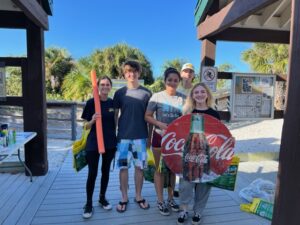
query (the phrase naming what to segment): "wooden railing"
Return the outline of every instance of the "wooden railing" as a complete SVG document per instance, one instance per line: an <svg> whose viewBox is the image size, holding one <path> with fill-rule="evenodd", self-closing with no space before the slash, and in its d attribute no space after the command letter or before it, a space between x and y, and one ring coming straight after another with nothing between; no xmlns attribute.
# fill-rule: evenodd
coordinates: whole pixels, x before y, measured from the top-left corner
<svg viewBox="0 0 300 225"><path fill-rule="evenodd" d="M81 134L83 122L81 116L85 103L77 102L53 101L47 101L47 137L50 138L69 139L74 140ZM23 131L23 116L22 107L18 106L8 106L0 105L0 124L4 123L8 123L10 128L14 128L18 131ZM230 121L230 91L225 91L214 94L215 102L215 109L218 110L222 120ZM274 118L283 118L283 111L276 110L274 114Z"/></svg>
<svg viewBox="0 0 300 225"><path fill-rule="evenodd" d="M58 138L75 140L78 135L81 131L82 122L81 115L85 103L71 102L47 101L47 136L51 138ZM22 107L16 106L0 106L0 123L8 123L10 128L15 129L18 131L23 131L23 114Z"/></svg>

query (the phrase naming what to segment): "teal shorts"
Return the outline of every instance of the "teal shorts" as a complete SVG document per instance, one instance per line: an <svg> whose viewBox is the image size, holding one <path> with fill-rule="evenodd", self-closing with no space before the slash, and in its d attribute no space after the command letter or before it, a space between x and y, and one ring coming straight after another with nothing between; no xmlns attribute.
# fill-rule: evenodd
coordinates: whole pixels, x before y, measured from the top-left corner
<svg viewBox="0 0 300 225"><path fill-rule="evenodd" d="M132 161L134 165L134 166L143 169L147 167L147 156L146 147L147 139L121 139L118 144L116 153L117 167L120 169L126 169L130 168L131 164Z"/></svg>

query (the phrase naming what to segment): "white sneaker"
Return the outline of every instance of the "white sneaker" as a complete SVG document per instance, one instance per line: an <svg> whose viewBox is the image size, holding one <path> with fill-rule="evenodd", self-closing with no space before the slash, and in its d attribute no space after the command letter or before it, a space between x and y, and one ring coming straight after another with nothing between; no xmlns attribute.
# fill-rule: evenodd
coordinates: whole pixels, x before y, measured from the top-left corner
<svg viewBox="0 0 300 225"><path fill-rule="evenodd" d="M192 224L195 225L199 225L201 222L202 216L200 214L196 213L195 213L192 219Z"/></svg>
<svg viewBox="0 0 300 225"><path fill-rule="evenodd" d="M111 210L112 209L112 205L105 199L101 200L99 200L99 204L101 205L103 209L107 210Z"/></svg>
<svg viewBox="0 0 300 225"><path fill-rule="evenodd" d="M179 225L183 225L186 219L188 219L188 212L186 211L180 211L177 221L177 224Z"/></svg>
<svg viewBox="0 0 300 225"><path fill-rule="evenodd" d="M82 215L82 216L84 219L88 219L92 217L93 213L93 207L91 206L85 205L84 207L84 211Z"/></svg>

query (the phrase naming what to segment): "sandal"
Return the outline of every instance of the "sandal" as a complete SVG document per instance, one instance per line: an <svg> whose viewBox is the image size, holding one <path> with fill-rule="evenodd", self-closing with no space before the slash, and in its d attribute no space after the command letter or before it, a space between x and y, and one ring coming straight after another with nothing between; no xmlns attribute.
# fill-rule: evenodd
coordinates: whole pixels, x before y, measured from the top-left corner
<svg viewBox="0 0 300 225"><path fill-rule="evenodd" d="M140 208L146 210L150 208L149 202L146 207L145 205L146 201L145 199L144 199L137 201L135 198L134 200L138 205Z"/></svg>
<svg viewBox="0 0 300 225"><path fill-rule="evenodd" d="M122 213L124 213L127 209L127 207L128 201L124 202L120 201L116 208L117 212ZM121 206L121 209L117 207L120 206Z"/></svg>

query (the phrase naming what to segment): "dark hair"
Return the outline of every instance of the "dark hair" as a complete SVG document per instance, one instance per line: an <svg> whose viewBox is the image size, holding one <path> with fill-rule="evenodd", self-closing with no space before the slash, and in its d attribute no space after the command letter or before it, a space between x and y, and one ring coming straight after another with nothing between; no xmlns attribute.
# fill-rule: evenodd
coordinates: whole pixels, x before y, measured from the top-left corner
<svg viewBox="0 0 300 225"><path fill-rule="evenodd" d="M177 74L177 75L180 81L181 79L181 78L180 74L178 70L172 67L168 67L164 72L164 79L165 83L167 79L169 75L169 74L173 73Z"/></svg>
<svg viewBox="0 0 300 225"><path fill-rule="evenodd" d="M97 86L99 86L101 80L105 80L106 78L110 83L112 87L112 80L110 79L111 78L106 75L99 77L97 81Z"/></svg>
<svg viewBox="0 0 300 225"><path fill-rule="evenodd" d="M128 66L132 68L133 68L133 70L138 72L140 73L142 72L142 68L139 62L132 60L127 60L123 63L122 68L123 73L127 72L125 71L125 67Z"/></svg>

